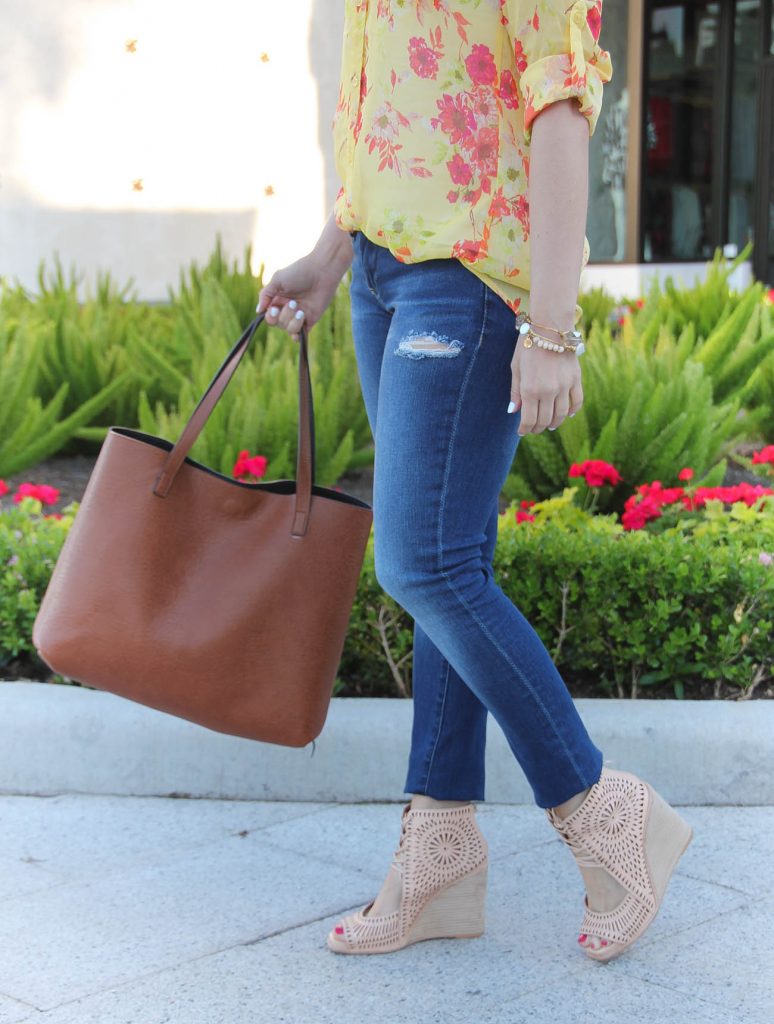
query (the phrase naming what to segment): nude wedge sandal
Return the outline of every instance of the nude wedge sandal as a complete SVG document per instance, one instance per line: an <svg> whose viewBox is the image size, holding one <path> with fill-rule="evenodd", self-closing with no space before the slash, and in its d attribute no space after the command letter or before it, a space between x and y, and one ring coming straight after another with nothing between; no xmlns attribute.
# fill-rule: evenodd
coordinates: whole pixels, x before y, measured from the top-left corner
<svg viewBox="0 0 774 1024"><path fill-rule="evenodd" d="M391 914L373 916L369 913L374 902L342 919L327 936L327 947L338 954L372 954L396 951L416 942L437 938L475 938L483 934L485 926L485 910L488 864L488 845L477 824L474 804L451 808L413 809L407 803L402 812L400 841L393 858L393 864L401 874L401 900L399 909Z"/></svg>
<svg viewBox="0 0 774 1024"><path fill-rule="evenodd" d="M619 955L644 933L653 921L661 905L667 885L680 857L685 851L693 836L692 827L646 783L633 774L603 767L599 781L593 785L583 802L568 817L560 818L552 807L545 810L548 818L570 849L579 867L603 867L626 891L626 895L615 909L607 912L593 911L584 897L585 912L580 931L605 941L605 945L597 949L583 947L583 952L594 960L607 961Z"/></svg>

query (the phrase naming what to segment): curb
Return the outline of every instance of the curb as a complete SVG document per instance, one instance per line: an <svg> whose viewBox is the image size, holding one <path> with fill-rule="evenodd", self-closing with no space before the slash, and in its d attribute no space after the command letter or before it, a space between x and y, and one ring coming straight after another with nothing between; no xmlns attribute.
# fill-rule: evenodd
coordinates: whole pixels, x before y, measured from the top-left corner
<svg viewBox="0 0 774 1024"><path fill-rule="evenodd" d="M0 794L53 795L72 793L321 802L369 802L402 801L412 721L411 700L334 697L322 736L303 749L286 748L222 734L104 691L36 682L0 682ZM774 805L774 701L635 700L579 698L575 702L595 743L603 750L606 764L637 773L648 780L669 802L685 805ZM490 718L487 749L487 802L509 804L533 804L533 795L498 726Z"/></svg>

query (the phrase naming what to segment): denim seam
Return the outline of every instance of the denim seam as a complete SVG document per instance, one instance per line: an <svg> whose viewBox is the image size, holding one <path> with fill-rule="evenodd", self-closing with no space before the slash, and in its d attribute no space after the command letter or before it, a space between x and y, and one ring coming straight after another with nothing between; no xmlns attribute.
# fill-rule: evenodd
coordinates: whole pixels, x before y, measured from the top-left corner
<svg viewBox="0 0 774 1024"><path fill-rule="evenodd" d="M426 790L429 786L434 759L441 733L444 719L446 701L448 690L450 667L448 660L446 660L446 672L443 689L443 693L436 731L435 740L425 772L424 786Z"/></svg>
<svg viewBox="0 0 774 1024"><path fill-rule="evenodd" d="M455 441L463 398L478 354L482 345L487 323L489 299L488 287L484 284L484 301L481 330L478 343L473 353L461 387L447 452L443 486L440 500L437 532L438 546L437 553L439 574L443 577L452 593L462 605L472 616L486 636L518 677L541 711L559 742L561 747L581 782L585 785L584 774L560 733L552 716L527 678L488 631L485 624L454 586L449 574L443 567L443 550L442 535L445 504L451 465L451 452Z"/></svg>

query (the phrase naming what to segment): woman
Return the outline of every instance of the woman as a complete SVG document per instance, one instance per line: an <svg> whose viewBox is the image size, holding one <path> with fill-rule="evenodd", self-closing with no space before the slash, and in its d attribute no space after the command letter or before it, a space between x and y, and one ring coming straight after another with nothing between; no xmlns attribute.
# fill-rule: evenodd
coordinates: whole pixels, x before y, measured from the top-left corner
<svg viewBox="0 0 774 1024"><path fill-rule="evenodd" d="M343 183L331 216L312 252L276 273L260 294L258 311L293 335L317 322L350 265L353 334L361 386L375 443L374 510L375 569L381 584L415 619L413 678L414 719L399 843L377 899L335 924L326 941L338 953L388 953L424 938L479 936L483 931L488 852L475 818L475 802L483 800L486 713L494 715L532 787L535 799L575 856L588 892L578 941L587 955L605 961L625 950L652 922L674 866L690 840L691 828L642 779L605 767L549 654L533 629L499 587L491 571L498 521L498 499L522 435L557 429L582 406L579 281L588 253L586 230L588 145L601 109L603 84L613 75L609 54L599 46L602 0L566 4L566 0L347 0L341 85L334 127L336 162Z"/></svg>

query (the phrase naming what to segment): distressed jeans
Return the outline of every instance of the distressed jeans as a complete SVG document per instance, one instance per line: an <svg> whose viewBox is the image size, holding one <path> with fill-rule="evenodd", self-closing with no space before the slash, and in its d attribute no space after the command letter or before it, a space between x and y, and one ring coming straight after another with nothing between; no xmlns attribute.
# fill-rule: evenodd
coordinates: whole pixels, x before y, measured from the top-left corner
<svg viewBox="0 0 774 1024"><path fill-rule="evenodd" d="M353 237L354 256L350 289L354 346L362 391L375 444L373 497L375 573L380 584L414 619L412 739L405 792L452 800L484 800L487 712L498 722L541 807L554 807L599 780L603 755L590 738L564 682L534 629L499 586L491 568L498 526L498 498L517 451L520 413L508 414L516 318L504 301L457 260L440 258L406 265L358 232Z"/></svg>

